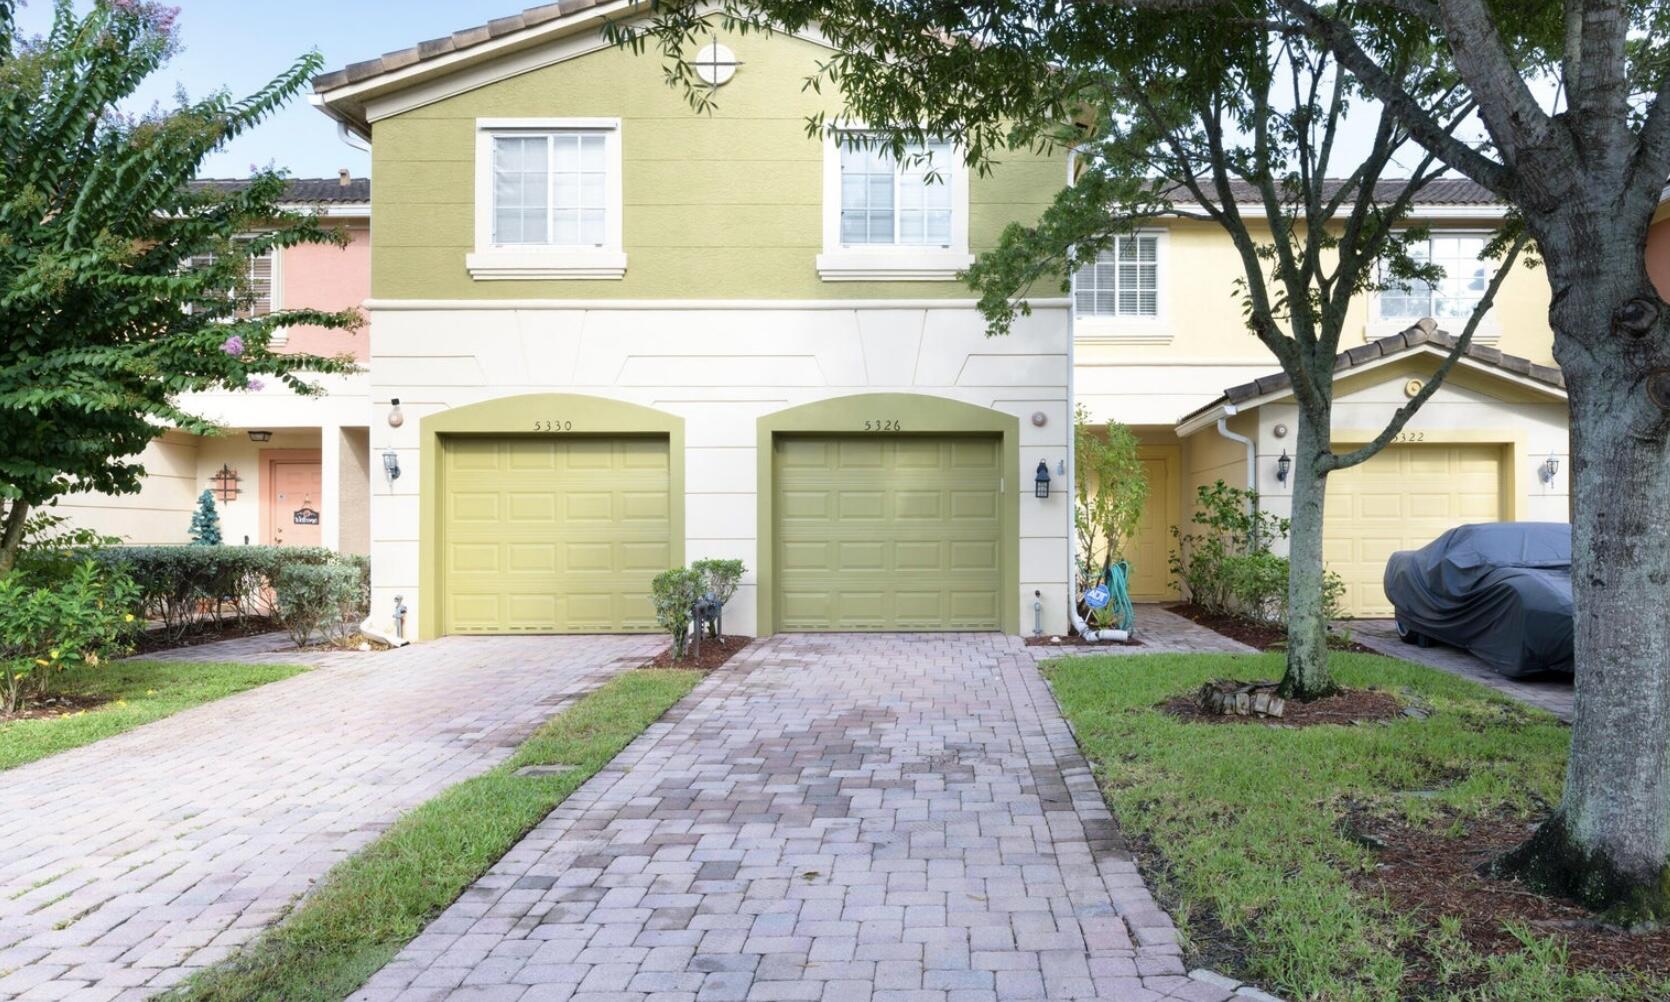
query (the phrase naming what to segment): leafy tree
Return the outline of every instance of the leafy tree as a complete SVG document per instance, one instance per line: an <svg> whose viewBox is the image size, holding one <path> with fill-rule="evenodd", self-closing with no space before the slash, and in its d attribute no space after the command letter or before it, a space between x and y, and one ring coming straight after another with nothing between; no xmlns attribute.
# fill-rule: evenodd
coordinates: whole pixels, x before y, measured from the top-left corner
<svg viewBox="0 0 1670 1002"><path fill-rule="evenodd" d="M211 490L204 490L200 495L190 525L190 538L195 545L219 545L223 542L219 516Z"/></svg>
<svg viewBox="0 0 1670 1002"><path fill-rule="evenodd" d="M957 4L901 4L860 0L728 0L720 5L666 2L647 20L615 25L616 41L642 49L652 38L667 59L668 78L702 108L717 100L680 58L718 23L736 32L816 29L835 49L807 82L839 87L848 117L869 123L884 149L903 160L930 139L951 139L975 169L988 170L1009 150L1028 146L1075 150L1076 177L1033 226L1013 224L968 273L993 333L1006 333L1036 282L1068 288L1061 276L1094 259L1121 235L1156 217L1189 218L1221 226L1234 244L1243 273L1236 289L1249 331L1269 349L1292 385L1297 410L1290 547L1287 667L1280 689L1286 698L1312 699L1335 691L1328 669L1322 538L1327 476L1378 454L1437 390L1467 346L1525 240L1511 220L1490 247L1496 273L1442 362L1369 443L1343 452L1333 450L1331 427L1335 363L1352 301L1370 289L1441 279L1442 269L1412 259L1408 245L1425 235L1407 219L1417 196L1443 169L1430 153L1400 178L1393 162L1410 137L1389 110L1369 108L1327 51L1285 22L1271 0L1229 0L1191 11L1207 0L1155 0L1165 11L1135 9L1123 2L1059 4L1049 0L994 0ZM1388 73L1434 108L1442 128L1453 134L1471 107L1420 39L1388 46ZM1370 147L1358 163L1343 164L1338 141L1344 118L1356 109L1378 116ZM833 126L821 113L807 123L814 134Z"/></svg>
<svg viewBox="0 0 1670 1002"><path fill-rule="evenodd" d="M1560 811L1504 864L1539 884L1632 917L1670 919L1670 617L1665 616L1670 566L1670 310L1646 274L1643 247L1670 170L1670 6L1659 0L1522 0L1511 5L1480 0L1404 0L1343 4L1277 0L1282 22L1323 44L1422 148L1515 206L1539 249L1553 292L1549 317L1571 407L1576 696L1568 772ZM1462 142L1421 92L1411 90L1395 71L1399 51L1419 46L1453 71L1455 96L1475 111L1490 141L1484 145Z"/></svg>
<svg viewBox="0 0 1670 1002"><path fill-rule="evenodd" d="M1129 427L1113 421L1098 429L1092 425L1088 411L1081 405L1076 409L1074 435L1076 483L1074 519L1077 542L1078 570L1077 595L1098 583L1111 565L1125 558L1124 546L1134 533L1151 490L1139 454L1139 442Z"/></svg>
<svg viewBox="0 0 1670 1002"><path fill-rule="evenodd" d="M260 376L276 377L301 394L317 391L301 374L350 371L351 360L276 353L270 346L275 329L303 323L344 330L358 324L357 315L293 309L252 317L251 261L275 248L346 239L310 215L279 210L285 182L275 170L258 171L241 191L223 192L189 184L207 154L259 123L298 92L321 63L316 53L305 56L260 91L239 100L224 92L135 117L121 108L176 49L174 11L146 0L98 0L81 16L69 0L57 0L51 31L39 39L19 35L14 0L0 0L0 575L11 569L31 510L71 492L135 493L145 472L136 458L164 426L209 435L217 429L183 405L182 395L214 389L258 387Z"/></svg>

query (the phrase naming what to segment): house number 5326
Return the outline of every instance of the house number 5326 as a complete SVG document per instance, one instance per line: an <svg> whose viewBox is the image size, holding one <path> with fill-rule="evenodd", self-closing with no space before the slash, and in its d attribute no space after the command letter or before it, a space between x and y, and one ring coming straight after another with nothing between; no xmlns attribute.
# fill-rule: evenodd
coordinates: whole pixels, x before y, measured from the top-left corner
<svg viewBox="0 0 1670 1002"><path fill-rule="evenodd" d="M536 420L533 424L533 430L537 432L567 432L572 430L572 422L563 420Z"/></svg>
<svg viewBox="0 0 1670 1002"><path fill-rule="evenodd" d="M896 419L865 420L864 430L871 432L897 432L902 430L901 422Z"/></svg>

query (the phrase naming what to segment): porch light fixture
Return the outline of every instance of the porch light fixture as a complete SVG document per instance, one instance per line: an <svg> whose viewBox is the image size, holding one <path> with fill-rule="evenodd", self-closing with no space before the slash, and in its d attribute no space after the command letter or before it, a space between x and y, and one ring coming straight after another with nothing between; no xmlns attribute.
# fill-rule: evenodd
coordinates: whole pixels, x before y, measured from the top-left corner
<svg viewBox="0 0 1670 1002"><path fill-rule="evenodd" d="M1292 461L1284 449L1276 464L1276 479L1281 483L1285 484L1288 478Z"/></svg>
<svg viewBox="0 0 1670 1002"><path fill-rule="evenodd" d="M1035 498L1046 499L1050 496L1051 475L1046 461L1041 460L1038 465L1035 476Z"/></svg>
<svg viewBox="0 0 1670 1002"><path fill-rule="evenodd" d="M1539 476L1544 484L1551 484L1558 472L1560 464L1558 458L1551 452L1546 460L1539 466Z"/></svg>
<svg viewBox="0 0 1670 1002"><path fill-rule="evenodd" d="M250 430L247 435L251 441L257 443L265 443L271 440L273 433L269 430Z"/></svg>
<svg viewBox="0 0 1670 1002"><path fill-rule="evenodd" d="M387 423L392 428L398 428L402 426L404 422L404 416L398 398L391 398L391 408L387 416Z"/></svg>
<svg viewBox="0 0 1670 1002"><path fill-rule="evenodd" d="M398 455L394 449L390 448L385 450L382 455L383 467L387 476L391 483L399 478L401 474Z"/></svg>

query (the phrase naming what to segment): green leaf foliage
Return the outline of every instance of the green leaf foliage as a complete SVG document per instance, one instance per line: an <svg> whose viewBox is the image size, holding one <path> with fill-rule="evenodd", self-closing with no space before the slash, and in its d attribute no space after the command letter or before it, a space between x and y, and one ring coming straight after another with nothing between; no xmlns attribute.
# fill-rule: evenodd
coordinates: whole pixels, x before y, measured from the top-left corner
<svg viewBox="0 0 1670 1002"><path fill-rule="evenodd" d="M316 52L303 56L257 92L238 99L224 91L138 116L123 112L145 80L160 70L176 48L174 10L146 0L97 0L81 14L69 0L57 0L51 31L39 39L19 34L13 3L0 3L0 502L18 512L73 491L135 492L145 471L136 458L163 427L211 435L215 425L180 405L184 393L249 388L259 376L273 377L300 393L317 392L305 375L351 371L352 361L275 352L271 339L278 328L304 324L347 330L359 324L358 314L299 309L251 316L250 260L276 248L346 239L310 214L280 209L285 181L277 170L257 170L240 190L226 191L190 183L208 154L266 119L300 91L321 62Z"/></svg>

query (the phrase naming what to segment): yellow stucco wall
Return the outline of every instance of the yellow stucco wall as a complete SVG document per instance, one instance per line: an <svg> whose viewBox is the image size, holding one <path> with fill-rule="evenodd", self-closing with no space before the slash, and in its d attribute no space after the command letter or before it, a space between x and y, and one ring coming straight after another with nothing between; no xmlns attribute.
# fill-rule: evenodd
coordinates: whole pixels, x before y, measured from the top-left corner
<svg viewBox="0 0 1670 1002"><path fill-rule="evenodd" d="M379 298L446 299L520 298L777 299L970 296L962 282L824 282L813 267L823 241L823 141L806 135L807 117L820 109L838 113L841 99L827 87L822 95L803 90L802 82L828 50L797 37L753 35L723 38L743 64L732 81L718 92L712 113L696 113L680 92L665 85L660 56L605 48L379 120L373 125L374 205L372 296ZM465 256L474 246L476 118L618 117L622 120L624 280L474 281L465 269ZM992 175L970 180L969 237L972 251L991 246L1009 221L1033 219L1066 181L1066 154L1009 153Z"/></svg>

